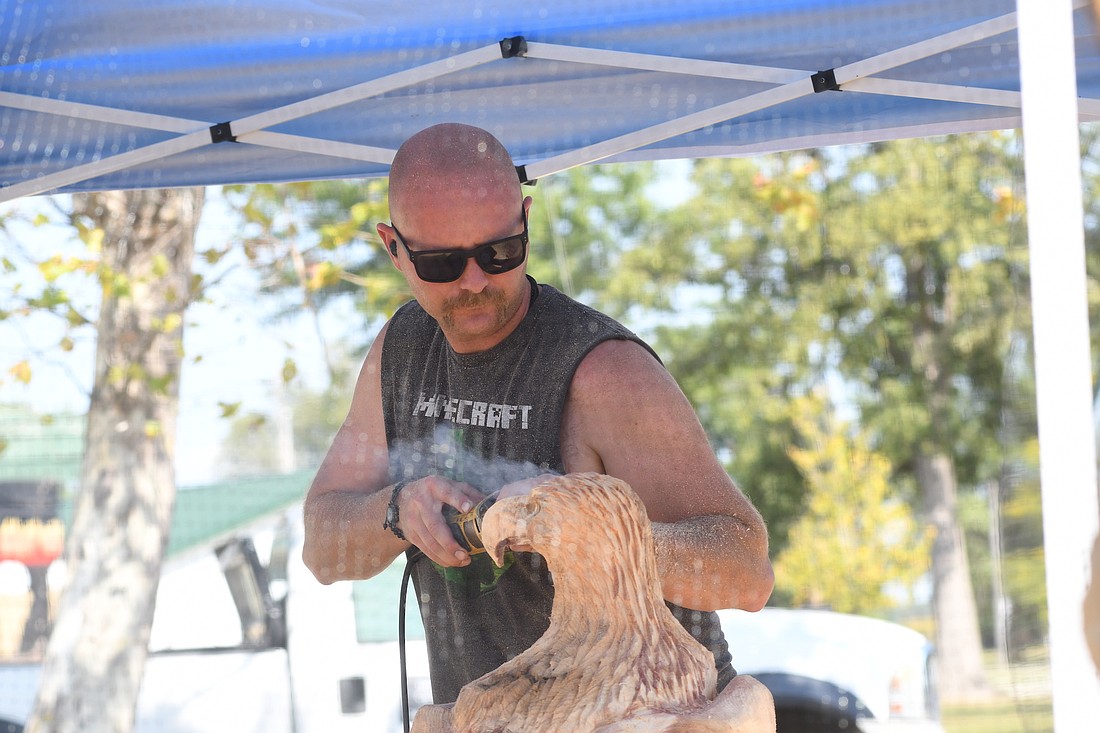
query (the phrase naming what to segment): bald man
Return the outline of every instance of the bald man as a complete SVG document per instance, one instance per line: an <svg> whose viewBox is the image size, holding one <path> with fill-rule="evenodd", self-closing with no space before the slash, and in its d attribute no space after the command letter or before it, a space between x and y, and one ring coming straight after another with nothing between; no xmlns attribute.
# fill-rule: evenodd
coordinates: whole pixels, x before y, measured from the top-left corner
<svg viewBox="0 0 1100 733"><path fill-rule="evenodd" d="M520 493L543 474L593 471L619 477L636 489L653 521L664 596L685 627L714 653L721 688L735 675L714 609L735 607L754 611L764 606L773 586L766 530L759 514L721 467L688 401L649 346L620 324L526 275L530 198L522 195L513 162L501 143L483 129L445 123L415 134L397 151L390 173L390 223L377 224L378 236L415 297L384 326L365 359L347 416L316 476L305 502L305 563L322 583L372 577L402 553L429 558L414 564L413 577L425 625L435 703L454 702L461 687L528 648L548 628L552 599L551 579L538 554L517 553L498 571L485 554L472 555L456 542L442 513L447 507L466 511L490 492Z"/></svg>

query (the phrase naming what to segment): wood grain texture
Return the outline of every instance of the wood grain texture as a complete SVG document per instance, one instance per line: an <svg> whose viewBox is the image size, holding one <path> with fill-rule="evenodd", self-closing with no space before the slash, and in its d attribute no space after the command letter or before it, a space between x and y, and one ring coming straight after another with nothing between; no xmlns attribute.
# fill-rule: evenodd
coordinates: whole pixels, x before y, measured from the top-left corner
<svg viewBox="0 0 1100 733"><path fill-rule="evenodd" d="M427 706L419 711L412 728L415 733L752 733L775 730L774 706L768 689L750 677L738 677L715 698L716 674L713 655L684 629L664 604L654 550L653 532L642 502L625 482L600 474L573 474L546 481L525 494L501 500L487 512L481 532L484 542L498 564L509 546L528 546L544 556L553 575L555 596L549 629L529 650L465 686L453 706Z"/></svg>

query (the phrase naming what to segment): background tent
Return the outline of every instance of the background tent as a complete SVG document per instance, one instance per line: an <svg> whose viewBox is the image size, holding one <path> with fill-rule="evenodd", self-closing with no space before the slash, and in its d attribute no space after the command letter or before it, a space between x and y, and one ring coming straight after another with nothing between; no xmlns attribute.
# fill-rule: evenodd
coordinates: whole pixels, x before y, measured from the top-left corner
<svg viewBox="0 0 1100 733"><path fill-rule="evenodd" d="M1084 286L1075 121L1100 118L1100 41L1087 0L1017 0L991 0L558 0L554 2L293 0L0 0L0 201L46 192L383 175L395 147L411 133L440 120L464 121L485 127L502 138L530 180L592 161L740 155L832 144L1024 126L1029 183L1048 568L1064 571L1050 587L1056 728L1100 718L1096 677L1072 642L1079 630L1087 547L1098 525L1088 360L1080 367ZM1069 360L1077 370L1051 379L1051 369Z"/></svg>

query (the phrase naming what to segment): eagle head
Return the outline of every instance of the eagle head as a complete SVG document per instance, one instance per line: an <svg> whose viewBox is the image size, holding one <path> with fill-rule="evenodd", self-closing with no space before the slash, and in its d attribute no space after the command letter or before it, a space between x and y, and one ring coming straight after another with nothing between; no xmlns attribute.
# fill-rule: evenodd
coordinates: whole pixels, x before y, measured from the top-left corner
<svg viewBox="0 0 1100 733"><path fill-rule="evenodd" d="M564 552L574 556L585 553L587 547L619 543L648 530L649 524L643 503L626 483L605 475L590 473L554 477L535 485L529 492L498 500L485 514L481 528L481 535L485 548L498 566L503 564L504 552L508 549L539 552L550 561Z"/></svg>

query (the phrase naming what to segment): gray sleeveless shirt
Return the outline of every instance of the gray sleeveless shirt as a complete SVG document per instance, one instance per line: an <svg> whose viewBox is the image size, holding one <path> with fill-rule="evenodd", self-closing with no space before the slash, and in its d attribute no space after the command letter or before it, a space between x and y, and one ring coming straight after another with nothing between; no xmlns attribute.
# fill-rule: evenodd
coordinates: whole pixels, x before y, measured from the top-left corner
<svg viewBox="0 0 1100 733"><path fill-rule="evenodd" d="M382 397L392 480L438 475L466 482L489 494L510 482L548 472L564 472L560 448L560 424L567 394L577 365L597 344L609 339L628 339L652 349L619 323L546 285L538 286L531 278L532 302L523 322L504 341L486 352L455 354L435 322L414 300L400 308L389 324L382 351ZM528 649L548 628L553 596L552 579L540 555L532 553L513 553L503 569L497 569L486 554L477 554L466 568L443 569L415 552L408 553L426 632L434 702L453 702L464 685ZM735 674L717 615L667 604L686 629L715 654L720 690Z"/></svg>

